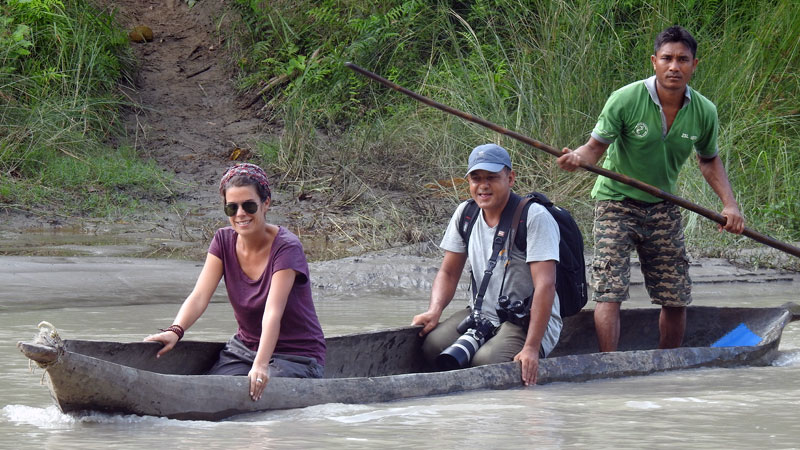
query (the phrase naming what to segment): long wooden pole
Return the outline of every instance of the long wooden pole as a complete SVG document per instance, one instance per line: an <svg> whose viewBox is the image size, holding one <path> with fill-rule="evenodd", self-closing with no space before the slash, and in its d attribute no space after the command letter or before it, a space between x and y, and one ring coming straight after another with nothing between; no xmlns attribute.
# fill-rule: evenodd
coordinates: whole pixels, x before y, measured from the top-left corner
<svg viewBox="0 0 800 450"><path fill-rule="evenodd" d="M562 152L553 147L483 119L437 102L429 98L402 87L374 73L348 62L345 66L394 90L402 93L422 103L480 125L546 152L556 157L562 156ZM648 184L621 174L590 164L582 163L581 167L586 170L612 179L634 187L657 197L671 202L725 226L726 218L718 213ZM775 239L747 228L741 234L759 242L800 258L800 248Z"/></svg>

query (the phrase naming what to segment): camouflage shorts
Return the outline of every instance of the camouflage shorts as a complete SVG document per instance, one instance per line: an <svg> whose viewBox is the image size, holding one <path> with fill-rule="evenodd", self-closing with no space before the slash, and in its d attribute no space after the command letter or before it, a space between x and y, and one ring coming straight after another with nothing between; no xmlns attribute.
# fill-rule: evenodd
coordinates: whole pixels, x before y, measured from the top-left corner
<svg viewBox="0 0 800 450"><path fill-rule="evenodd" d="M645 285L652 303L664 306L681 307L691 303L691 280L688 273L688 258L686 254L679 207L669 202L651 204L630 200L617 201L598 201L595 207L594 236L595 247L592 268L593 299L598 302L621 302L629 299L630 265L630 254L635 249L638 253Z"/></svg>

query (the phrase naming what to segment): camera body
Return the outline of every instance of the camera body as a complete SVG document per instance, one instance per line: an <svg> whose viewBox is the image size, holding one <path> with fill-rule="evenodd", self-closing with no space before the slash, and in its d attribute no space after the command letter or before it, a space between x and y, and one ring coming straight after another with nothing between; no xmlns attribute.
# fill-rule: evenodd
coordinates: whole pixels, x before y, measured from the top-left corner
<svg viewBox="0 0 800 450"><path fill-rule="evenodd" d="M482 317L479 311L474 311L457 325L457 332L462 334L455 342L440 353L437 357L435 362L440 370L451 370L468 367L471 360L479 348L494 335L496 328L490 320Z"/></svg>
<svg viewBox="0 0 800 450"><path fill-rule="evenodd" d="M512 300L507 296L504 295L498 298L498 303L497 314L501 323L508 321L516 325L527 329L530 319L530 303L532 298L529 297L524 300Z"/></svg>

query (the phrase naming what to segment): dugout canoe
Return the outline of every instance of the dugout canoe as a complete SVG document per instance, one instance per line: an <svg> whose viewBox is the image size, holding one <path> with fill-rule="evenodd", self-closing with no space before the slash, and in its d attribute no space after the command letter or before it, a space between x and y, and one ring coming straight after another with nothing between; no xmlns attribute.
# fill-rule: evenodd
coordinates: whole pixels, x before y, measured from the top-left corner
<svg viewBox="0 0 800 450"><path fill-rule="evenodd" d="M418 326L327 337L328 352L324 379L272 378L259 402L249 398L246 377L202 375L214 362L224 343L213 342L181 341L176 348L159 359L154 358L160 344L143 342L125 343L62 339L54 332L41 333L35 342L18 342L18 349L46 370L48 387L57 406L66 414L93 411L159 416L178 419L217 420L239 414L266 410L296 408L327 403L370 403L483 389L506 389L522 387L519 364L512 362L437 373L422 362ZM559 344L549 357L540 361L539 384L644 375L656 372L705 367L733 367L770 364L777 355L782 331L787 323L800 317L798 305L790 303L775 308L737 308L691 307L687 310L687 327L683 348L658 351L658 309L623 309L619 352L598 353L591 310L566 319ZM731 332L743 326L757 339L745 345ZM714 347L713 343L732 336L734 346Z"/></svg>

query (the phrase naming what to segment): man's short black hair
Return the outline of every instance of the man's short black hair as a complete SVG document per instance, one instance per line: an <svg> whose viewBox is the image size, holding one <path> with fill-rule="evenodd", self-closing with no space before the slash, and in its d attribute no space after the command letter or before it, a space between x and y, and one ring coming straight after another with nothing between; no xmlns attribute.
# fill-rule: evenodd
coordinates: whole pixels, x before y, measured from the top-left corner
<svg viewBox="0 0 800 450"><path fill-rule="evenodd" d="M679 42L684 44L690 49L692 56L696 58L697 42L691 34L685 28L675 25L677 26L672 26L659 33L655 40L654 51L655 55L661 47L663 45L667 43Z"/></svg>

